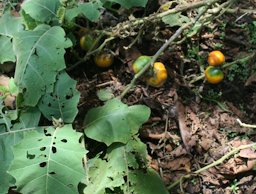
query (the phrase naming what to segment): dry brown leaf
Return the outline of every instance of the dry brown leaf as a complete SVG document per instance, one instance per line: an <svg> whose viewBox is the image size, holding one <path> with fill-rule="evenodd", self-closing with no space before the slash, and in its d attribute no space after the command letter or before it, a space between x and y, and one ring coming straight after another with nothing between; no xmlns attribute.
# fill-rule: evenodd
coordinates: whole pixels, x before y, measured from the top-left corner
<svg viewBox="0 0 256 194"><path fill-rule="evenodd" d="M187 172L187 173L191 172L191 162L190 164L191 158L189 157L180 157L182 158L178 158L172 161L168 162L164 164L163 168L167 168L171 170L171 171L180 170L180 171L183 170Z"/></svg>
<svg viewBox="0 0 256 194"><path fill-rule="evenodd" d="M239 152L239 156L243 158L254 159L256 159L256 153L255 149L249 148L248 149L244 149Z"/></svg>
<svg viewBox="0 0 256 194"><path fill-rule="evenodd" d="M182 140L187 151L190 152L192 148L192 147L196 145L196 141L192 134L191 130L188 128L186 124L185 109L184 105L179 101L177 99L176 105L177 109L178 121L180 132L182 139Z"/></svg>
<svg viewBox="0 0 256 194"><path fill-rule="evenodd" d="M12 95L7 95L5 99L4 100L4 105L9 108L14 109L15 107L15 101L16 97ZM9 84L10 78L4 75L0 75L0 86L3 86L8 89L9 88Z"/></svg>
<svg viewBox="0 0 256 194"><path fill-rule="evenodd" d="M256 83L256 74L252 75L249 77L245 83L245 86L249 86L253 84L254 83Z"/></svg>

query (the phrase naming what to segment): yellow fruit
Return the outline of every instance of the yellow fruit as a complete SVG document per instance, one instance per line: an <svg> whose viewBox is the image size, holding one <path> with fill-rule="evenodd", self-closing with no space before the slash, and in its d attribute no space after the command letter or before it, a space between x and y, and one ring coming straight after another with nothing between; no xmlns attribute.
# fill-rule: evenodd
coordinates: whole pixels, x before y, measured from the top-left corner
<svg viewBox="0 0 256 194"><path fill-rule="evenodd" d="M216 66L221 65L224 61L225 63L225 58L224 54L220 51L213 51L209 53L208 57L208 61L209 65Z"/></svg>
<svg viewBox="0 0 256 194"><path fill-rule="evenodd" d="M147 78L146 81L148 85L155 87L161 87L165 82L167 78L167 71L163 63L159 62L155 62L153 66L153 75Z"/></svg>
<svg viewBox="0 0 256 194"><path fill-rule="evenodd" d="M94 60L95 64L99 67L104 68L106 68L112 65L114 60L114 56L111 53L104 51L102 52L101 52L95 55Z"/></svg>

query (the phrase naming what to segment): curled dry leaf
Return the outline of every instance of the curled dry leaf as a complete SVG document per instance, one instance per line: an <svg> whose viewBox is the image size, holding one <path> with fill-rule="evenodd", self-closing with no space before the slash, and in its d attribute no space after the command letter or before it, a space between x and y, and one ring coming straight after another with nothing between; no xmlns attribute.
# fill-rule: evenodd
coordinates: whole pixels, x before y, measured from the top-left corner
<svg viewBox="0 0 256 194"><path fill-rule="evenodd" d="M195 138L196 137L192 136L192 132L191 129L187 127L186 123L186 119L185 112L186 110L183 104L179 101L176 102L176 107L178 119L178 121L180 132L182 139L182 140L187 151L190 152L190 151L194 145L195 147L196 142Z"/></svg>
<svg viewBox="0 0 256 194"><path fill-rule="evenodd" d="M172 171L179 170L179 171L183 170L187 172L188 173L192 172L191 171L191 158L189 157L184 157L186 156L182 157L181 157L172 161L168 162L165 165L164 163L164 167L170 169Z"/></svg>
<svg viewBox="0 0 256 194"><path fill-rule="evenodd" d="M14 109L15 107L15 102L16 96L9 94L5 97L4 101L4 105L9 108ZM0 75L0 86L2 86L8 89L9 89L9 86L10 78L4 75ZM3 95L2 93L1 96Z"/></svg>

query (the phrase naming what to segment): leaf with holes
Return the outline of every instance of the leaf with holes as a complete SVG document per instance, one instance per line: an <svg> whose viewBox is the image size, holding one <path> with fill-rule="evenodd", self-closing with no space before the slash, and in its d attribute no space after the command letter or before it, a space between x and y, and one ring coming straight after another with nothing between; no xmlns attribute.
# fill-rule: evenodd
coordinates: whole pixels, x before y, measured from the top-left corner
<svg viewBox="0 0 256 194"><path fill-rule="evenodd" d="M7 12L2 16L0 18L0 62L1 64L5 62L10 61L15 62L16 59L13 50L12 39L15 33L21 31L22 31L23 27L21 22L21 18L17 17L13 17L10 13Z"/></svg>
<svg viewBox="0 0 256 194"><path fill-rule="evenodd" d="M8 169L10 164L13 159L13 155L12 150L13 146L19 142L23 137L24 131L33 130L34 130L36 126L37 126L41 115L38 109L33 108L29 108L23 110L19 112L19 117L18 121L13 119L17 119L17 114L15 110L13 112L9 111L5 114L1 111L0 112L1 116L0 131L0 146L1 144L0 153L0 178L1 176L0 183L0 193L7 193L9 186L13 186L15 182L14 178L10 176L7 172ZM1 109L4 107L2 105Z"/></svg>
<svg viewBox="0 0 256 194"><path fill-rule="evenodd" d="M32 106L36 105L43 94L52 92L53 88L58 72L65 68L64 54L66 48L71 46L71 41L65 37L65 32L61 27L57 26L52 27L45 25L40 25L32 31L26 31L17 33L14 39L14 48L17 58L17 63L16 68L15 75L14 79L16 84L19 88L21 93L23 93L24 105Z"/></svg>
<svg viewBox="0 0 256 194"><path fill-rule="evenodd" d="M43 133L39 133L35 131L25 133L24 139L13 148L14 155L14 159L10 167L9 172L11 175L15 177L16 181L17 190L22 193L42 193L54 194L58 193L69 194L77 194L78 192L77 188L79 183L85 175L82 163L82 159L86 153L85 149L79 144L79 139L82 134L74 131L71 125L66 125L61 128L54 129L53 127L45 128Z"/></svg>
<svg viewBox="0 0 256 194"><path fill-rule="evenodd" d="M22 3L22 10L32 18L36 20L36 21L45 22L49 22L53 20L53 19L57 19L57 15L56 14L58 9L60 5L60 1L58 0L27 0Z"/></svg>
<svg viewBox="0 0 256 194"><path fill-rule="evenodd" d="M130 140L127 144L115 143L110 146L107 151L106 155L104 159L96 158L96 157L88 161L86 175L86 180L89 180L85 184L86 186L83 193L105 194L105 190L108 189L114 190L114 188L120 187L123 185L129 184L129 179L127 176L130 170L134 169L138 169L142 166L146 164L146 155L147 157L146 145L141 142L136 136L134 139ZM123 193L130 193L128 191Z"/></svg>
<svg viewBox="0 0 256 194"><path fill-rule="evenodd" d="M141 125L148 120L150 113L150 109L143 105L136 105L128 107L127 105L123 103L117 98L107 101L105 105L101 107L91 109L86 116L85 123L86 127L84 131L86 135L90 138L98 141L103 142L107 145L109 145L115 142L119 142L126 143L131 139L133 135L137 133Z"/></svg>
<svg viewBox="0 0 256 194"><path fill-rule="evenodd" d="M55 83L54 90L52 93L45 94L41 99L38 105L38 106L40 110L47 119L52 120L52 116L53 117L57 119L62 118L62 120L66 123L72 123L78 111L77 106L79 101L79 97L80 97L79 93L76 89L76 81L75 81L69 77L69 75L65 72L61 72L57 77L57 82Z"/></svg>

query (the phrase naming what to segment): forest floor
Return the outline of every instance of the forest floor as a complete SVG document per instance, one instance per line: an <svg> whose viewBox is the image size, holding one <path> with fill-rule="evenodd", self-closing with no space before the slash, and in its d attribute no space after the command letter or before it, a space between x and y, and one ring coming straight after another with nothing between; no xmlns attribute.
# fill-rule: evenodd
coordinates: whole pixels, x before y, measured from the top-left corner
<svg viewBox="0 0 256 194"><path fill-rule="evenodd" d="M158 60L164 63L168 71L168 79L164 86L157 88L149 87L142 81L138 81L136 86L123 98L124 102L130 105L139 104L147 105L151 110L151 116L147 123L140 129L140 137L148 148L150 166L158 172L167 186L182 176L196 171L214 162L229 152L231 148L252 143L256 141L255 129L243 126L238 123L237 119L248 124L256 124L256 58L255 54L256 44L256 14L239 14L225 13L192 37L187 39L179 45L172 46L163 53ZM79 105L79 114L76 121L76 128L82 127L83 117L90 108L103 104L96 95L100 89L107 89L115 95L120 95L124 88L131 80L134 74L131 69L132 62L140 55L153 55L176 29L161 25L148 27L147 32L141 34L138 41L130 49L123 49L134 40L130 38L111 42L110 48L116 55L114 65L107 69L100 69L91 65L94 60L90 60L69 73L78 81L77 89L82 93ZM256 159L256 151L249 148L240 151L235 155L226 159L222 163L180 182L179 186L172 188L172 193L248 193L256 193L256 175L255 171ZM200 67L207 67L207 54L213 50L221 50L226 58L226 63L232 63L232 65L224 71L225 77L221 83L213 85L202 79L190 82L201 75ZM256 3L252 1L244 1L236 5L240 8L256 10ZM159 9L164 0L157 3L153 3L147 14ZM144 10L133 10L134 14ZM250 56L249 60L240 60Z"/></svg>
<svg viewBox="0 0 256 194"><path fill-rule="evenodd" d="M147 145L149 157L149 165L159 173L167 187L183 176L191 174L189 178L179 182L178 186L171 188L171 193L186 193L223 194L233 193L237 194L244 193L248 194L256 193L256 152L253 148L244 149L221 162L221 163L199 173L193 173L216 161L229 152L232 148L256 142L256 132L254 128L239 124L238 119L245 124L256 125L256 13L240 14L230 12L222 15L203 28L199 32L176 45L169 46L157 60L164 63L168 72L168 78L165 84L159 88L154 88L145 84L141 79L137 83L122 100L128 105L141 104L147 105L151 110L150 119L140 128L140 138ZM106 89L116 96L120 95L124 89L130 82L134 75L131 66L134 60L141 55L154 55L164 43L176 31L177 27L170 27L163 24L149 25L139 36L137 40L130 48L125 48L133 42L135 37L128 37L124 39L116 39L110 42L107 46L115 55L114 65L106 69L101 69L93 65L93 58L68 72L77 82L77 88L81 94L79 105L79 112L73 127L82 130L84 117L91 108L104 104L97 96L98 91ZM202 76L202 67L206 69L208 53L214 50L219 50L225 54L226 64L231 63L229 67L224 69L225 77L221 84L209 84ZM168 1L160 0L150 0L146 9L142 8L134 8L128 11L120 11L119 19L107 12L103 16L100 28L118 23L133 15L137 17L151 14L160 9L158 8ZM232 6L242 9L256 10L256 2L252 0L246 0ZM184 13L188 17L193 14L193 9ZM198 0L189 0L190 4ZM80 49L81 55L85 52Z"/></svg>

